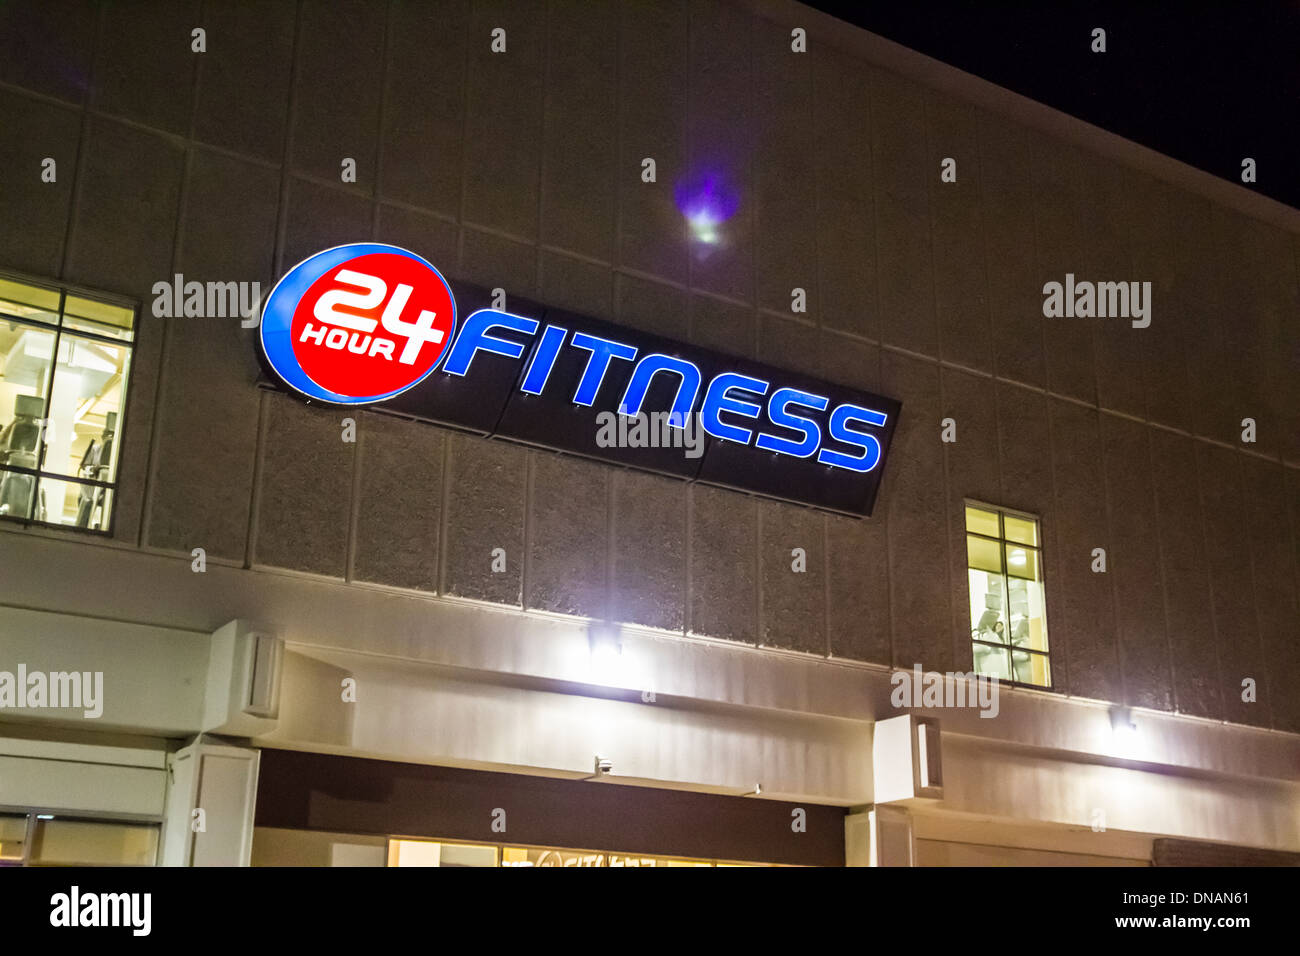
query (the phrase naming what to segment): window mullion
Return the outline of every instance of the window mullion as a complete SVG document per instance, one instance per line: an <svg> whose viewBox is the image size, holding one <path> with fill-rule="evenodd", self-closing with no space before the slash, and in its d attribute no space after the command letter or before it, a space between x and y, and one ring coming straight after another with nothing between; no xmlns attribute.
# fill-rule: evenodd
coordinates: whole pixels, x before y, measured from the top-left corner
<svg viewBox="0 0 1300 956"><path fill-rule="evenodd" d="M59 322L55 329L49 371L46 381L46 392L41 423L39 449L36 464L37 471L43 470L47 447L47 437L51 414L54 387L57 370L63 322L63 316L66 298L66 290L60 290ZM31 510L35 511L39 490L39 479L33 491Z"/></svg>

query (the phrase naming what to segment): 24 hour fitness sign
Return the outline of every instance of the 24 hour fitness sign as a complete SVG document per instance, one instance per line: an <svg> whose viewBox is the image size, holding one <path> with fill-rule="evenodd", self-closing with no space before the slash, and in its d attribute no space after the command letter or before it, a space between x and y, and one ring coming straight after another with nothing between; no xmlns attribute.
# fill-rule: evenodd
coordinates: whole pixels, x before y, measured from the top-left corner
<svg viewBox="0 0 1300 956"><path fill-rule="evenodd" d="M870 515L901 405L898 401L617 326L597 319L513 298L510 311L490 308L487 291L459 284L457 295L436 268L419 256L389 244L357 243L324 250L296 265L278 282L265 302L260 327L261 352L270 370L286 386L309 399L340 406L382 405L393 412L498 437L858 516ZM599 416L613 412L627 416L659 413L672 428L698 423L705 436L704 454L688 457L672 447L604 447L597 441Z"/></svg>

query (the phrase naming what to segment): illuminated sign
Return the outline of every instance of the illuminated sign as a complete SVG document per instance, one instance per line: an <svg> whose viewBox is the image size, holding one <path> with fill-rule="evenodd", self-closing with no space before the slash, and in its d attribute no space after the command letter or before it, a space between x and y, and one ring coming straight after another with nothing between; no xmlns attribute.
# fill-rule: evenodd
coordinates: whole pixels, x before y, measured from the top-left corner
<svg viewBox="0 0 1300 956"><path fill-rule="evenodd" d="M325 250L296 265L277 283L266 301L259 330L263 353L282 382L311 399L337 404L357 405L385 401L413 387L434 370L453 339L456 321L454 298L446 281L430 263L404 249L376 243L361 243Z"/></svg>
<svg viewBox="0 0 1300 956"><path fill-rule="evenodd" d="M404 249L376 243L359 243L325 250L296 265L278 282L265 303L259 336L267 367L289 388L311 400L345 406L380 404L393 412L494 436L855 515L870 515L900 407L897 401L514 298L508 311L490 308L484 290L458 284L457 295L433 265ZM703 450L684 455L680 444L600 441L601 424L617 415L627 419L656 415L670 431L698 426L704 435Z"/></svg>

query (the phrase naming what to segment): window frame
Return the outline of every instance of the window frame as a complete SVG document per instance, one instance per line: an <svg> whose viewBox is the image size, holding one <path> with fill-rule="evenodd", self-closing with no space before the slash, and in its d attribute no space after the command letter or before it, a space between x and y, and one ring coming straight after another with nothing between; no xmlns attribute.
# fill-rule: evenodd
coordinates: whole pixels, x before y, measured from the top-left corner
<svg viewBox="0 0 1300 956"><path fill-rule="evenodd" d="M61 522L35 519L35 498L27 516L0 515L0 521L26 528L50 529L82 535L114 537L117 520L117 500L122 472L122 450L124 446L130 397L133 393L140 328L141 301L132 297L57 280L32 276L15 270L0 268L0 278L59 294L57 325L50 325L0 310L0 321L52 333L54 338L41 424L41 455L35 469L7 464L0 467L0 472L31 475L34 480L33 495L39 494L42 479L52 479L106 490L113 495L106 526L98 528L83 528ZM65 307L69 295L131 310L133 319L128 340L79 329L68 329L69 336L87 339L125 350L129 367L123 385L114 450L118 466L113 481L85 478L50 471L45 468L45 434L53 398L53 380L58 368L58 350L65 328Z"/></svg>
<svg viewBox="0 0 1300 956"><path fill-rule="evenodd" d="M963 498L963 536L962 541L967 573L967 602L969 606L969 573L971 569L967 541L968 535L998 543L1004 592L1009 594L1011 577L1007 572L1006 551L1007 545L1020 545L1038 551L1038 582L1043 590L1042 607L1043 628L1049 644L1049 650L1041 651L969 638L966 645L972 649L971 672L975 672L973 645L1003 649L1010 653L1016 650L1045 658L1048 664L1049 684L1041 684L1021 682L1013 679L998 679L1000 684L1026 689L1044 691L1056 691L1056 672L1052 662L1051 626L1048 619L1047 576L1045 557L1046 546L1042 518L1034 513L994 504L977 499ZM1037 533L1038 544L1028 546L1005 537L1004 516L1009 516L1033 522ZM982 533L969 530L966 525L966 508L997 513L999 537L994 538ZM1011 674L1015 674L1014 656L1011 656Z"/></svg>
<svg viewBox="0 0 1300 956"><path fill-rule="evenodd" d="M162 866L164 847L164 818L155 815L108 812L101 813L93 810L60 811L56 809L16 805L0 805L0 815L27 817L22 859L0 862L0 869L53 868L72 868L90 866L117 869L147 869ZM43 816L62 821L99 824L115 824L156 827L158 834L153 862L140 864L124 863L57 863L33 860L32 855L38 826Z"/></svg>

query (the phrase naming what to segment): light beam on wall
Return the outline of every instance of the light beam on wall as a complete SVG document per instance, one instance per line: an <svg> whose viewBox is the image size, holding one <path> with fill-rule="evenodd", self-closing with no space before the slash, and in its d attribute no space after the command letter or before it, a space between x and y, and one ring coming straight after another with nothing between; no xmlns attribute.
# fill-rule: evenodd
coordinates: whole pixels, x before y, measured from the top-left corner
<svg viewBox="0 0 1300 956"><path fill-rule="evenodd" d="M725 240L724 225L737 211L739 200L735 190L730 186L725 175L718 169L708 169L689 176L676 184L674 196L677 207L689 224L693 242L705 249L723 244Z"/></svg>

